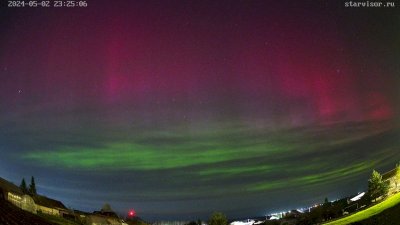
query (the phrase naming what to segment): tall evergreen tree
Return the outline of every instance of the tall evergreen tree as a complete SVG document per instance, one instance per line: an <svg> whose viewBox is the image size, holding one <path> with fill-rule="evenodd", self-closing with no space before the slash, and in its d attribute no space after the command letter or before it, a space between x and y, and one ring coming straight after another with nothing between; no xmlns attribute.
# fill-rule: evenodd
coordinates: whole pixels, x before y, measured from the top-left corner
<svg viewBox="0 0 400 225"><path fill-rule="evenodd" d="M37 194L35 182L33 175L31 178L31 182L29 188L29 192L31 195L35 195Z"/></svg>
<svg viewBox="0 0 400 225"><path fill-rule="evenodd" d="M21 182L20 187L21 191L25 194L29 192L28 191L26 183L24 177Z"/></svg>
<svg viewBox="0 0 400 225"><path fill-rule="evenodd" d="M381 196L383 196L387 195L389 186L388 185L387 183L382 180L382 175L378 172L374 170L373 171L369 180L368 181L368 192L371 199L372 200L374 200Z"/></svg>

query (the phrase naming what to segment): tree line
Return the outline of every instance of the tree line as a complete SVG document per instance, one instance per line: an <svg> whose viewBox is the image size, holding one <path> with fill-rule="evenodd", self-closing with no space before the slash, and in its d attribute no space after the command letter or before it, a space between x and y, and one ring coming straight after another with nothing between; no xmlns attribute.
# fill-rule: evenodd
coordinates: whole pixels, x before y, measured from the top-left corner
<svg viewBox="0 0 400 225"><path fill-rule="evenodd" d="M21 191L25 194L32 195L36 195L37 193L35 181L34 177L32 175L31 180L29 187L28 187L26 183L25 178L22 179L20 186Z"/></svg>

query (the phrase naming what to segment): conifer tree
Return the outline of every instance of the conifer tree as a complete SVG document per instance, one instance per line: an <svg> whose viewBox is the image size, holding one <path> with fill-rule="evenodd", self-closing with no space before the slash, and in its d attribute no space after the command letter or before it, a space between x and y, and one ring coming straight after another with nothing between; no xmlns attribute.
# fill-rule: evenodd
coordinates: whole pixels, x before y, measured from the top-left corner
<svg viewBox="0 0 400 225"><path fill-rule="evenodd" d="M31 195L35 195L37 194L36 189L35 181L33 175L31 178L31 182L29 188L29 192Z"/></svg>
<svg viewBox="0 0 400 225"><path fill-rule="evenodd" d="M387 195L389 186L388 185L385 181L382 180L382 175L378 172L374 170L373 171L369 180L368 181L368 192L371 199L372 200L374 200L381 196L383 196Z"/></svg>
<svg viewBox="0 0 400 225"><path fill-rule="evenodd" d="M21 182L20 187L21 191L25 194L29 192L28 191L26 183L24 177Z"/></svg>

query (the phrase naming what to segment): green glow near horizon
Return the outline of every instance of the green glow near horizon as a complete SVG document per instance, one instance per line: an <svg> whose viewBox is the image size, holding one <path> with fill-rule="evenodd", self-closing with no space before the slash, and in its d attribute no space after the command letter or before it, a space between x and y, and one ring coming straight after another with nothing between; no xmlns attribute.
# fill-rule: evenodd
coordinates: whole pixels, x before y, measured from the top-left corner
<svg viewBox="0 0 400 225"><path fill-rule="evenodd" d="M158 149L154 147L127 143L115 143L101 148L66 148L55 151L47 152L30 152L25 154L24 158L40 162L50 166L60 166L69 168L86 169L127 169L146 170L169 169L205 164L209 164L256 157L266 155L266 148L271 152L278 151L280 147L263 145L246 150L246 155L241 148L233 149L217 145L204 147L204 150L184 150L183 147L179 147L164 149ZM211 172L203 172L206 174Z"/></svg>
<svg viewBox="0 0 400 225"><path fill-rule="evenodd" d="M266 144L254 146L246 152L252 154L244 154L240 148L235 149L227 148L223 148L214 143L218 147L212 148L210 142L206 150L196 151L184 150L183 146L161 150L154 147L128 143L116 143L98 148L66 148L51 152L31 152L26 154L24 158L36 161L47 166L60 167L85 170L107 170L111 171L120 170L133 170L146 171L172 169L177 169L194 166L202 166L192 175L197 176L203 180L224 179L236 178L238 176L267 176L282 171L286 171L292 175L289 179L274 179L263 182L252 182L242 188L249 192L255 192L279 189L289 184L293 186L300 186L318 184L323 184L343 177L352 176L371 168L371 162L357 163L353 165L339 168L320 173L315 174L315 172L327 166L325 162L318 158L311 160L312 164L304 165L297 163L291 165L279 162L266 164L246 165L226 165L220 166L221 163L238 160L243 161L250 160L255 158L268 156L275 157L281 154L279 149L284 147L270 145L269 147L273 151L265 151Z"/></svg>
<svg viewBox="0 0 400 225"><path fill-rule="evenodd" d="M346 160L347 154L353 152L341 151L336 149L345 149L347 144L358 141L375 133L362 131L350 137L344 134L326 138L315 138L314 133L300 132L284 132L268 134L242 128L225 131L221 130L210 131L198 130L191 133L186 133L179 130L170 133L161 131L141 133L124 141L106 140L99 141L97 147L73 145L59 146L51 150L37 150L27 152L19 156L33 164L45 167L83 171L101 171L108 172L131 171L142 175L148 179L154 179L151 174L155 171L165 171L170 180L166 184L169 188L162 196L190 197L193 193L192 188L187 189L186 182L193 182L197 184L196 195L201 196L236 194L245 192L252 193L278 190L289 186L298 188L322 186L331 184L340 179L347 179L358 175L373 168L374 164L393 156L393 150L382 148L365 159L355 160ZM228 184L241 179L241 183L229 188L229 192L216 184L223 183ZM142 196L156 196L151 190L143 190ZM173 194L179 186L179 194ZM337 162L333 166L332 161ZM381 154L387 152L391 154Z"/></svg>
<svg viewBox="0 0 400 225"><path fill-rule="evenodd" d="M374 164L371 162L361 162L350 166L344 167L326 172L309 175L305 175L301 177L293 178L283 181L282 180L274 181L262 182L257 184L253 184L249 185L248 190L250 191L254 191L269 190L279 188L289 184L295 186L309 185L316 184L321 184L342 178L344 177L356 175L370 168Z"/></svg>

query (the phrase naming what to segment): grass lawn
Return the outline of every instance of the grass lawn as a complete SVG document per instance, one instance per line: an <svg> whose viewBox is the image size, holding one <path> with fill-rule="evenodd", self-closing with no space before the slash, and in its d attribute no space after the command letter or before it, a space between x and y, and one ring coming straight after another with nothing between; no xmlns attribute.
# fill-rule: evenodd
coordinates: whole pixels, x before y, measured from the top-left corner
<svg viewBox="0 0 400 225"><path fill-rule="evenodd" d="M385 210L394 206L400 203L400 193L398 193L394 195L389 197L385 200L373 206L366 209L337 220L326 223L324 225L343 225L352 223L364 220L380 213Z"/></svg>

